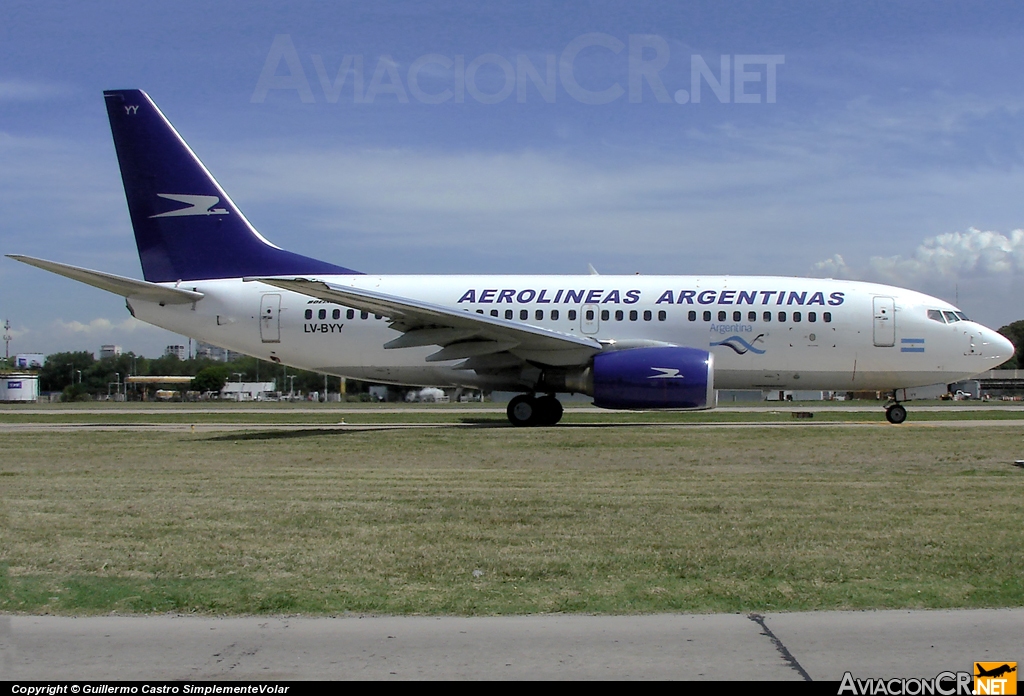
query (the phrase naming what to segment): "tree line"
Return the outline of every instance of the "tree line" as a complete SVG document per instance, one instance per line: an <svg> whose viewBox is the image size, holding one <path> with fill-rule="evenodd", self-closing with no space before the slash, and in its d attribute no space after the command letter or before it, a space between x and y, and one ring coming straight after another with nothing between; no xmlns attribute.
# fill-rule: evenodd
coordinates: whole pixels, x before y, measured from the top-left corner
<svg viewBox="0 0 1024 696"><path fill-rule="evenodd" d="M259 382L275 382L277 391L287 393L294 388L294 394L325 391L325 376L321 373L294 369L248 356L229 362L221 362L205 358L180 359L173 354L152 359L129 352L118 356L96 359L93 353L85 351L55 353L48 356L39 372L40 392L61 392L64 400L86 399L111 393L130 376L188 376L193 378L190 389L201 392L219 392L228 381ZM365 392L369 385L353 380L346 380L346 391L355 394ZM340 389L339 377L327 377L328 390L337 393ZM139 385L138 392L147 387ZM151 391L157 387L146 385Z"/></svg>

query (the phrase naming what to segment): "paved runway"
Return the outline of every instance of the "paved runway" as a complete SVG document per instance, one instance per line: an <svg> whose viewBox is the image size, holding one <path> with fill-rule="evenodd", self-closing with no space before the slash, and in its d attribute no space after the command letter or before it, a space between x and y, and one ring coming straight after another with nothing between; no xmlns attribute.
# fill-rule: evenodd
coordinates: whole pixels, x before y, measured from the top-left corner
<svg viewBox="0 0 1024 696"><path fill-rule="evenodd" d="M281 424L257 422L243 423L209 423L197 419L196 423L0 423L0 433L17 432L117 431L134 432L190 432L194 433L276 431L296 431L353 432L412 429L475 429L513 426L503 421L492 423L304 423ZM593 423L579 424L563 423L555 427L562 429L629 428L719 429L772 428L939 428L957 427L961 428L1010 427L1024 429L1024 419L956 419L909 422L896 426L880 421L832 421L756 422L670 423L665 422Z"/></svg>
<svg viewBox="0 0 1024 696"><path fill-rule="evenodd" d="M198 406L170 403L156 406L136 403L131 405L89 406L78 407L57 405L40 407L34 405L0 404L0 416L6 413L29 415L155 415L178 414L200 415L209 414L329 414L348 415L382 413L392 414L411 413L506 414L505 404L483 407L441 404L408 406L383 404L354 407L343 407L332 404L301 406L271 403L261 406L206 405ZM718 406L713 412L750 413L810 411L817 413L843 412L884 414L884 402L879 401L862 405L830 405L826 402L748 406ZM976 401L942 405L910 405L909 412L964 412L997 411L1024 412L1024 402L986 402ZM567 413L610 414L633 412L611 409L602 409L588 405L568 405L563 409Z"/></svg>
<svg viewBox="0 0 1024 696"><path fill-rule="evenodd" d="M840 680L847 669L856 677L933 677L943 671L970 671L973 661L1024 661L1024 608L991 610L849 612L767 614L605 616L551 615L504 617L348 617L336 618L268 617L218 618L175 616L72 618L68 617L0 615L0 678L13 680L208 679L561 679Z"/></svg>

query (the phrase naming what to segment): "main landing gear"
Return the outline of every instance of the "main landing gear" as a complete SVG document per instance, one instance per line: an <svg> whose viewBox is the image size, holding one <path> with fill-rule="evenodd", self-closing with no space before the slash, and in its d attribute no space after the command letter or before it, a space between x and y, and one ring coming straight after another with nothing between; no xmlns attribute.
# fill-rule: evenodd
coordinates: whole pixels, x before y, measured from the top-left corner
<svg viewBox="0 0 1024 696"><path fill-rule="evenodd" d="M507 409L507 415L510 422L517 427L538 426L548 426L558 424L563 414L563 408L558 399L551 395L537 397L527 394L523 394L512 399L509 403Z"/></svg>
<svg viewBox="0 0 1024 696"><path fill-rule="evenodd" d="M889 423L894 424L902 424L907 418L907 410L898 402L893 402L886 407L886 418Z"/></svg>

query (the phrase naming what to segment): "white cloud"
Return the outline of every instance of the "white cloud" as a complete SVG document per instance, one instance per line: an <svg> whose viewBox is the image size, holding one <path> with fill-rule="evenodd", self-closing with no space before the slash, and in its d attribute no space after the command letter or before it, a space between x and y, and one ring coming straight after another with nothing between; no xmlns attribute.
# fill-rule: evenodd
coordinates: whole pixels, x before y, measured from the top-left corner
<svg viewBox="0 0 1024 696"><path fill-rule="evenodd" d="M13 79L0 79L0 101L33 101L49 99L68 93L68 88L57 84L52 83L31 81L15 78Z"/></svg>
<svg viewBox="0 0 1024 696"><path fill-rule="evenodd" d="M1013 230L1008 235L993 231L983 231L972 227L964 232L954 232L938 235L924 240L911 256L872 256L865 267L858 270L848 266L842 256L837 254L814 265L815 274L841 278L855 278L895 283L926 284L937 281L951 281L998 277L1024 276L1024 229Z"/></svg>
<svg viewBox="0 0 1024 696"><path fill-rule="evenodd" d="M67 334L81 334L89 336L95 335L110 336L116 336L120 334L132 334L138 331L147 331L156 329L151 325L140 321L132 317L127 318L120 322L114 322L107 318L99 317L85 323L75 320L67 322L57 318L53 323L53 327L57 332Z"/></svg>

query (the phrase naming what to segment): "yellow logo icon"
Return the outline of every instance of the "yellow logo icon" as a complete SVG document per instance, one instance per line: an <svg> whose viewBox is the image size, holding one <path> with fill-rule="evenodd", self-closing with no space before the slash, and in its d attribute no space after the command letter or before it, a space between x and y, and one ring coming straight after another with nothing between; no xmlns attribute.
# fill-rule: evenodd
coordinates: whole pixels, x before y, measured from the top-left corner
<svg viewBox="0 0 1024 696"><path fill-rule="evenodd" d="M1017 662L974 662L974 681L973 694L980 696L997 695L1004 696L1017 694Z"/></svg>

